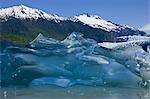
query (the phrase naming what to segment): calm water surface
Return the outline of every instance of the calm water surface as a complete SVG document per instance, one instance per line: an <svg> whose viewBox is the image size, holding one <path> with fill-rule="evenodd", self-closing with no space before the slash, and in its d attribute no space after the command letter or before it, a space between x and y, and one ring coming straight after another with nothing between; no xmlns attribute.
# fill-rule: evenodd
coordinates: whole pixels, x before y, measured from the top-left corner
<svg viewBox="0 0 150 99"><path fill-rule="evenodd" d="M150 99L150 94L148 90L147 91L143 89L135 88L117 88L99 87L81 86L75 86L67 88L63 88L55 86L33 86L31 87L26 87L28 88L22 87L16 87L2 88L1 91L1 99Z"/></svg>

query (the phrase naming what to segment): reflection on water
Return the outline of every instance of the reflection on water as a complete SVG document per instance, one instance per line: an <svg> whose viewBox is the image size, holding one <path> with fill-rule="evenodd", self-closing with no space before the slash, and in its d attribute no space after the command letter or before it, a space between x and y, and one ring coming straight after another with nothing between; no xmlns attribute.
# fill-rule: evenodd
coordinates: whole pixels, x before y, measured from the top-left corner
<svg viewBox="0 0 150 99"><path fill-rule="evenodd" d="M76 86L65 88L58 87L54 86L38 86L34 87L26 87L28 88L22 87L2 88L1 90L1 94L0 94L2 99L150 99L149 91L147 91L143 89L137 89L119 88L109 88L99 87L81 86Z"/></svg>

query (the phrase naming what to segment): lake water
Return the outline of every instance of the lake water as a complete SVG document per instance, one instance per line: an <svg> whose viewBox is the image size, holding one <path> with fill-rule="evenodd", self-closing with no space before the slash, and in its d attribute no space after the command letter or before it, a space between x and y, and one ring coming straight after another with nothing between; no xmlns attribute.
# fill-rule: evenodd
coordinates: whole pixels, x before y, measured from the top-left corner
<svg viewBox="0 0 150 99"><path fill-rule="evenodd" d="M66 88L65 88L54 86L41 86L23 87L16 87L2 88L1 91L1 99L150 99L149 91L144 90L144 89L137 88L131 89L133 88L119 88L101 87L96 87L86 86L82 86L76 85L78 86L74 86Z"/></svg>

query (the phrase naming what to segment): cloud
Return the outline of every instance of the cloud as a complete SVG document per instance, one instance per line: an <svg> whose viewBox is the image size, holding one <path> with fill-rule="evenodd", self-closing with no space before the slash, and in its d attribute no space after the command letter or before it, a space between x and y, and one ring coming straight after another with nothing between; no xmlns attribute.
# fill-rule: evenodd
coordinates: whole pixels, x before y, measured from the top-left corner
<svg viewBox="0 0 150 99"><path fill-rule="evenodd" d="M146 33L150 34L150 23L147 23L149 24L144 25L141 30L146 32Z"/></svg>

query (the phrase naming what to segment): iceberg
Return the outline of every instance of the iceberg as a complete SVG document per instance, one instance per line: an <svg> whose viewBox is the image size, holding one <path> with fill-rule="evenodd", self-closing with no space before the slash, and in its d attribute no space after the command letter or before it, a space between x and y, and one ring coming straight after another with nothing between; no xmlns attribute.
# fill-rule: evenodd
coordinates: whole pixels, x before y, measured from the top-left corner
<svg viewBox="0 0 150 99"><path fill-rule="evenodd" d="M134 40L126 42L115 43L98 43L94 40L88 38L84 38L82 34L74 32L62 41L57 40L45 37L41 33L31 42L25 46L11 46L7 47L1 55L2 60L1 63L1 86L20 85L46 85L46 84L55 85L62 87L67 87L75 85L105 86L129 87L140 87L141 85L145 87L149 86L150 80L150 53L142 48L145 43L147 50L149 45L149 39L141 40Z"/></svg>

